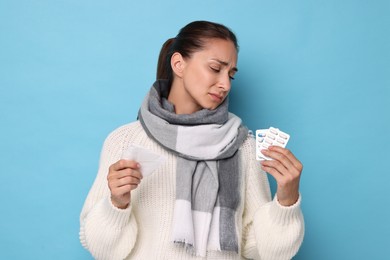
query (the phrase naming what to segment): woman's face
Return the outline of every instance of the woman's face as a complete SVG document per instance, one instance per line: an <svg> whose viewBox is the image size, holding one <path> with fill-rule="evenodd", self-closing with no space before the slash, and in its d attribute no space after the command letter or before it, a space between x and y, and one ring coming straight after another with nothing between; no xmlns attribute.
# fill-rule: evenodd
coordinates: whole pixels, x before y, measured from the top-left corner
<svg viewBox="0 0 390 260"><path fill-rule="evenodd" d="M193 53L192 56L183 60L183 67L180 81L184 90L182 93L183 97L187 104L193 107L194 112L204 108L212 110L217 108L226 98L231 88L231 82L237 70L237 51L234 45L231 41L220 39L211 39L206 41L206 46L201 50Z"/></svg>

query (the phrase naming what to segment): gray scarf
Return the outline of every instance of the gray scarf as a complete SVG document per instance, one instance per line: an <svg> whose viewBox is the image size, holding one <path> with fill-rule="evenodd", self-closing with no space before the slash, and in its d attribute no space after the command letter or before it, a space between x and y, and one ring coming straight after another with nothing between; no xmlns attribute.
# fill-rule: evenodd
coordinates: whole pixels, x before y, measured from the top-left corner
<svg viewBox="0 0 390 260"><path fill-rule="evenodd" d="M235 214L240 202L240 195L239 190L240 180L237 151L247 136L249 130L241 124L241 119L228 111L228 98L215 110L203 109L192 114L175 114L173 105L167 101L169 90L168 81L160 80L155 82L144 101L139 112L139 119L144 129L149 136L165 148L178 156L176 175L176 197L173 221L173 229L172 233L174 242L183 244L191 252L200 256L206 256L206 250L222 250L238 252L238 234L236 228Z"/></svg>

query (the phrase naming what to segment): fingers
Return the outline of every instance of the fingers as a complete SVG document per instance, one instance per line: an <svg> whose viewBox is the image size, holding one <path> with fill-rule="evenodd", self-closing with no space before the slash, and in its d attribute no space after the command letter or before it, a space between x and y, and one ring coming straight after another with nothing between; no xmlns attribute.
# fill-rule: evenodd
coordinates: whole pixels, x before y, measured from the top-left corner
<svg viewBox="0 0 390 260"><path fill-rule="evenodd" d="M290 170L295 167L288 157L281 153L273 151L267 150L263 150L262 153L267 156L270 157L275 160L268 160L262 161L262 165L263 165L277 169L280 173L280 174L285 175L286 171Z"/></svg>
<svg viewBox="0 0 390 260"><path fill-rule="evenodd" d="M301 164L290 151L284 148L272 146L269 150L263 150L262 153L267 156L275 160L266 160L261 162L263 170L267 172L273 176L276 180L280 186L285 186L299 178L302 170L302 166Z"/></svg>
<svg viewBox="0 0 390 260"><path fill-rule="evenodd" d="M270 146L269 149L269 151L279 153L279 154L283 154L293 165L297 170L301 172L303 168L303 167L302 163L298 160L290 150L277 146ZM273 154L277 156L275 153L273 153ZM271 155L270 157L272 157Z"/></svg>
<svg viewBox="0 0 390 260"><path fill-rule="evenodd" d="M271 146L268 150L262 150L262 153L266 156L271 158L274 160L269 160L261 161L262 169L272 175L276 180L278 184L277 194L279 202L283 205L288 206L294 204L297 200L299 196L299 187L300 175L303 167L301 163L297 159L289 150L284 148L275 146Z"/></svg>
<svg viewBox="0 0 390 260"><path fill-rule="evenodd" d="M140 167L140 166L136 161L128 160L124 160L122 159L118 161L110 166L110 170L118 171L126 168L139 169Z"/></svg>
<svg viewBox="0 0 390 260"><path fill-rule="evenodd" d="M141 180L141 179L130 174L126 173L119 173L122 174L126 174L122 176L124 177L116 177L120 175L113 175L109 177L109 186L112 187L120 187L128 185L134 185L136 186L140 184ZM127 172L129 172L126 170L122 170Z"/></svg>
<svg viewBox="0 0 390 260"><path fill-rule="evenodd" d="M111 192L111 199L114 205L120 208L125 208L129 205L131 197L130 192L138 187L142 179L142 175L139 170L140 166L137 162L129 160L120 160L113 164L109 168L109 172L107 176L108 185Z"/></svg>
<svg viewBox="0 0 390 260"><path fill-rule="evenodd" d="M109 173L107 177L108 182L111 189L112 188L119 187L127 185L138 185L143 177L139 170L139 164L133 161L124 160L120 160L112 165L109 169Z"/></svg>
<svg viewBox="0 0 390 260"><path fill-rule="evenodd" d="M268 166L267 167L266 161L262 161L261 164L262 165L261 168L266 172L270 174L274 177L277 182L278 183L282 183L283 180L282 179L283 175L276 169L272 167Z"/></svg>
<svg viewBox="0 0 390 260"><path fill-rule="evenodd" d="M142 174L137 170L129 168L125 168L125 169L118 171L109 171L109 173L107 179L109 180L116 179L120 179L128 177L131 177L140 180L143 178Z"/></svg>

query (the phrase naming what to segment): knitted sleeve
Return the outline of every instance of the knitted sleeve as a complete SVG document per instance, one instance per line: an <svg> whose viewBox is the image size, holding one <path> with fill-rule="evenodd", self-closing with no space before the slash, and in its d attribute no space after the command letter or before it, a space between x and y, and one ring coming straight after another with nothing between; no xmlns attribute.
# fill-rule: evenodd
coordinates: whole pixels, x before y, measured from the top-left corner
<svg viewBox="0 0 390 260"><path fill-rule="evenodd" d="M300 207L301 198L293 205L288 207L282 206L278 201L276 195L272 201L267 174L261 170L259 162L255 158L255 140L251 136L244 145L242 153L246 153L246 161L245 202L243 220L243 238L242 253L246 258L255 259L291 259L297 252L303 240L304 232L304 222L302 213Z"/></svg>
<svg viewBox="0 0 390 260"><path fill-rule="evenodd" d="M116 130L109 135L105 141L102 149L98 173L92 187L89 192L83 207L80 218L80 240L82 245L92 254L95 259L124 259L130 252L135 244L137 232L137 224L131 208L123 209L116 208L111 202L107 179L108 170L109 166L120 158L122 151L122 143L127 134L127 130L123 127Z"/></svg>

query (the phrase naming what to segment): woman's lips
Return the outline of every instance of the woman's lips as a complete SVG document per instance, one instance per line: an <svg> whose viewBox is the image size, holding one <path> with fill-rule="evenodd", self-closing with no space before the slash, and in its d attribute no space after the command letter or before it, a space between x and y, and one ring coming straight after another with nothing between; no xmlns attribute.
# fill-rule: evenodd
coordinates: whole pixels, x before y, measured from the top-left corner
<svg viewBox="0 0 390 260"><path fill-rule="evenodd" d="M217 94L211 93L209 93L209 94L214 101L221 102L223 98L223 96Z"/></svg>

